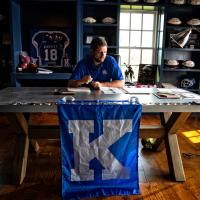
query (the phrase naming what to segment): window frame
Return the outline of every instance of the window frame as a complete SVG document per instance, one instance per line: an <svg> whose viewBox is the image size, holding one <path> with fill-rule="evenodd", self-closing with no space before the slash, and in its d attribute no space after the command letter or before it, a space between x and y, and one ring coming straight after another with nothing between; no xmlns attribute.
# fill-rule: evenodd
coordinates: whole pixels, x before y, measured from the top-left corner
<svg viewBox="0 0 200 200"><path fill-rule="evenodd" d="M120 8L120 16L122 12L123 13L129 13L130 15L129 28L127 29L121 29L120 24L119 27L119 36L121 31L129 31L129 46L122 46L119 41L119 52L121 48L122 49L128 49L128 63L125 63L132 66L138 66L138 64L134 64L130 63L131 54L131 50L138 49L140 50L140 64L155 64L157 59L156 57L157 47L157 41L158 23L158 19L159 11L154 8L153 10L145 10L143 6L142 5L141 9L135 9L130 7L129 9ZM131 14L133 13L140 13L142 14L141 29L131 29ZM153 29L151 30L143 29L143 22L144 14L153 14L154 16ZM153 33L152 42L152 47L142 47L142 35L144 31L149 31ZM140 31L141 35L140 43L140 47L132 47L130 46L131 36L131 31ZM142 50L148 50L148 49L152 50L152 59L151 57L152 62L150 63L142 63ZM123 58L120 59L123 60ZM119 37L120 39L120 36Z"/></svg>

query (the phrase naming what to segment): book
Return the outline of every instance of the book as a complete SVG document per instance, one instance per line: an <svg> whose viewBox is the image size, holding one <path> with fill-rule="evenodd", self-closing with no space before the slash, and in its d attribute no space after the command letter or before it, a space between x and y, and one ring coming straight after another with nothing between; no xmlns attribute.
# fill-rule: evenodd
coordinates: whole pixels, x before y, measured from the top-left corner
<svg viewBox="0 0 200 200"><path fill-rule="evenodd" d="M74 92L68 91L65 89L55 89L53 93L55 95L73 95L76 93Z"/></svg>
<svg viewBox="0 0 200 200"><path fill-rule="evenodd" d="M67 90L69 92L75 92L76 93L81 92L85 92L90 93L91 92L90 88L86 87L79 87L75 88L71 87L68 87Z"/></svg>
<svg viewBox="0 0 200 200"><path fill-rule="evenodd" d="M164 92L157 92L152 94L156 95L155 96L161 99L177 99L181 98L181 95L176 93Z"/></svg>
<svg viewBox="0 0 200 200"><path fill-rule="evenodd" d="M55 89L54 91L54 95L74 95L72 94L83 92L81 93L87 92L85 93L89 93L92 91L88 88L84 87L73 88L69 87L65 89L61 88L63 89Z"/></svg>

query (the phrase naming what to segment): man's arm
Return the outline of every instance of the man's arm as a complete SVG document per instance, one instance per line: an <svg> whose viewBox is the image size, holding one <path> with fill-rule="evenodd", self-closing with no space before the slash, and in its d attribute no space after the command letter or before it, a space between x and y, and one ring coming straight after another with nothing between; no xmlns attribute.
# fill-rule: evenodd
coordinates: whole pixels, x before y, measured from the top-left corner
<svg viewBox="0 0 200 200"><path fill-rule="evenodd" d="M89 75L87 75L82 78L83 79L77 80L68 80L68 87L79 87L83 84L87 84L91 82L92 81L92 77Z"/></svg>
<svg viewBox="0 0 200 200"><path fill-rule="evenodd" d="M95 89L100 89L102 87L113 87L120 88L124 86L124 80L115 80L111 82L97 82L99 81L95 82L92 82L91 84L94 88Z"/></svg>

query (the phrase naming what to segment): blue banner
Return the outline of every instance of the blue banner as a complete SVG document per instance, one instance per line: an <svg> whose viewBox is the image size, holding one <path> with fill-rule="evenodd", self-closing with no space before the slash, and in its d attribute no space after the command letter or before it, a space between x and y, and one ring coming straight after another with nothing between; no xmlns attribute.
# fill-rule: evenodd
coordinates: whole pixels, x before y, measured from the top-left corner
<svg viewBox="0 0 200 200"><path fill-rule="evenodd" d="M139 194L138 171L138 137L141 113L142 108L140 104L113 104L115 103L110 104L72 103L66 104L60 101L58 104L58 111L60 123L61 144L62 162L62 197L66 200L72 199L89 198L101 196L120 195L126 195Z"/></svg>

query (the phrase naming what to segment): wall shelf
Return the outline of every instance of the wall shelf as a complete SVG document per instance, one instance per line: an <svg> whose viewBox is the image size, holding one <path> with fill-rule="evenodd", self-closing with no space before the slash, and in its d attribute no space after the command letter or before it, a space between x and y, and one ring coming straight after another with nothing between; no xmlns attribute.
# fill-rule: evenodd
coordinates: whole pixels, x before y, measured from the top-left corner
<svg viewBox="0 0 200 200"><path fill-rule="evenodd" d="M172 69L168 68L164 68L163 71L174 72L196 72L200 73L200 69L186 69L174 68Z"/></svg>
<svg viewBox="0 0 200 200"><path fill-rule="evenodd" d="M170 48L168 47L164 50L171 51L187 51L185 52L192 51L198 51L196 52L200 51L199 47L198 49L196 48Z"/></svg>
<svg viewBox="0 0 200 200"><path fill-rule="evenodd" d="M189 5L188 3L184 5L177 5L166 2L165 11L164 34L163 61L161 69L161 82L167 82L179 87L182 80L186 79L190 80L195 79L194 83L191 87L191 89L183 88L195 92L200 92L200 75L199 77L200 69L200 59L199 55L200 51L200 34L197 30L193 29L187 42L185 43L184 48L179 48L174 41L170 39L170 34L174 34L179 33L184 30L190 28L191 26L187 24L187 20L188 21L194 18L200 18L200 6ZM168 68L165 64L168 60L176 60L181 62L188 60L192 60L195 64L195 68L181 68L181 64L176 68ZM178 18L183 22L179 25L169 25L168 20L175 17ZM187 48L189 47L195 47L193 48Z"/></svg>
<svg viewBox="0 0 200 200"><path fill-rule="evenodd" d="M100 23L96 23L90 24L84 23L83 26L84 26L88 27L86 26L91 27L116 27L119 25L114 23L115 24L108 24Z"/></svg>

